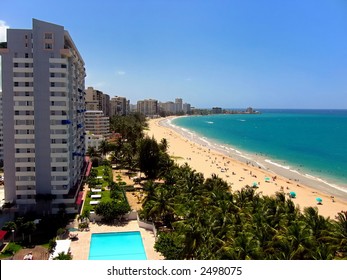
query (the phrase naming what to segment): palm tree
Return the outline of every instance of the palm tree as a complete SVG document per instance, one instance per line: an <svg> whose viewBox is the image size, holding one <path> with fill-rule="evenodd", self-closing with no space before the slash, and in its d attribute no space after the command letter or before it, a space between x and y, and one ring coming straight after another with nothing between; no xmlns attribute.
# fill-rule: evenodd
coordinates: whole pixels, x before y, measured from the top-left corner
<svg viewBox="0 0 347 280"><path fill-rule="evenodd" d="M88 155L92 158L98 156L98 152L96 151L95 147L91 146L92 147L88 147L87 151L87 155Z"/></svg>
<svg viewBox="0 0 347 280"><path fill-rule="evenodd" d="M109 151L109 145L107 141L106 140L102 140L99 146L99 149L98 150L103 157L107 156L106 155Z"/></svg>
<svg viewBox="0 0 347 280"><path fill-rule="evenodd" d="M161 139L159 146L160 150L163 152L167 152L167 150L169 146L166 138L162 138L164 139Z"/></svg>
<svg viewBox="0 0 347 280"><path fill-rule="evenodd" d="M258 240L257 240L251 232L241 232L234 240L233 245L232 243L233 250L235 253L237 259L241 260L245 260L258 259L259 257L259 253L260 249Z"/></svg>
<svg viewBox="0 0 347 280"><path fill-rule="evenodd" d="M69 253L60 252L57 257L56 257L52 260L72 260L72 255Z"/></svg>
<svg viewBox="0 0 347 280"><path fill-rule="evenodd" d="M307 227L305 222L301 221L296 221L293 223L287 229L288 241L290 242L292 250L291 255L291 259L308 259L310 251L313 247L314 242L314 238L312 236L309 228Z"/></svg>
<svg viewBox="0 0 347 280"><path fill-rule="evenodd" d="M318 209L316 206L315 208L311 207L308 207L304 209L303 219L304 218L305 220L307 225L310 229L312 231L312 235L318 240L321 236L325 235L325 232L328 228L328 220L323 217L324 216L318 215Z"/></svg>
<svg viewBox="0 0 347 280"><path fill-rule="evenodd" d="M347 211L342 211L338 213L336 217L336 221L333 222L332 227L331 235L328 239L331 243L336 253L336 258L339 259L347 259Z"/></svg>
<svg viewBox="0 0 347 280"><path fill-rule="evenodd" d="M157 222L161 222L166 226L171 227L171 224L174 220L174 216L175 212L174 208L173 199L174 198L170 197L170 192L165 188L161 186L156 189L155 195L152 200L151 206L149 210L148 215L152 220Z"/></svg>
<svg viewBox="0 0 347 280"><path fill-rule="evenodd" d="M151 138L147 137L143 139L142 140L140 144L139 159L139 167L141 171L145 173L146 176L150 179L156 179L159 172L159 168L160 152L158 145L158 144L154 138L154 137Z"/></svg>

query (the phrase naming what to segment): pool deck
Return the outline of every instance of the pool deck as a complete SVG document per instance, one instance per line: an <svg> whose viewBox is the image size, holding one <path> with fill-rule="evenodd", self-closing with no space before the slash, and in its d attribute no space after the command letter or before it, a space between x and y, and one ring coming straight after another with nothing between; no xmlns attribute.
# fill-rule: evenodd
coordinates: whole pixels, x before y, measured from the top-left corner
<svg viewBox="0 0 347 280"><path fill-rule="evenodd" d="M128 221L122 225L110 225L94 223L89 224L90 231L78 231L78 239L72 241L70 248L73 260L88 260L90 246L91 236L92 233L118 232L135 231L140 231L147 258L149 260L160 260L164 259L160 254L154 250L155 237L152 231L140 228L136 220Z"/></svg>

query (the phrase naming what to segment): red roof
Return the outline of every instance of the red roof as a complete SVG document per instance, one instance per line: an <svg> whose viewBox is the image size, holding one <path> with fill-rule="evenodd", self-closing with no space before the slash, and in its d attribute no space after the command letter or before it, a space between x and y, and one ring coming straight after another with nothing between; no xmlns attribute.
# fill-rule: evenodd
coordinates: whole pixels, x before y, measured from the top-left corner
<svg viewBox="0 0 347 280"><path fill-rule="evenodd" d="M7 233L8 232L4 230L0 230L0 240L2 240L5 236Z"/></svg>
<svg viewBox="0 0 347 280"><path fill-rule="evenodd" d="M76 202L77 205L81 205L83 197L83 191L80 191L77 197Z"/></svg>
<svg viewBox="0 0 347 280"><path fill-rule="evenodd" d="M92 166L92 162L89 161L88 164L87 170L85 176L89 176Z"/></svg>

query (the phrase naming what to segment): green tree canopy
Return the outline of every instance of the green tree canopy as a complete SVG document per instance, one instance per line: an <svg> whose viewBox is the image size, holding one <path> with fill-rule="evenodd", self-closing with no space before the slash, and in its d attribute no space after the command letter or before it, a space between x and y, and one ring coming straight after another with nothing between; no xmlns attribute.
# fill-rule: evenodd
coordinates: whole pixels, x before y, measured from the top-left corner
<svg viewBox="0 0 347 280"><path fill-rule="evenodd" d="M151 138L147 136L143 139L142 139L140 143L139 162L139 166L141 171L145 173L145 174L149 179L153 179L157 178L159 171L160 152L158 144L154 137Z"/></svg>

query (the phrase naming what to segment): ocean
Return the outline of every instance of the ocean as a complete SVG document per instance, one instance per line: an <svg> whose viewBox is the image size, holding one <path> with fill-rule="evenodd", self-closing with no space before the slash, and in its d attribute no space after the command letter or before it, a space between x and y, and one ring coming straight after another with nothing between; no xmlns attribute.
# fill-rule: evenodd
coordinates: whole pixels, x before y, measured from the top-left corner
<svg viewBox="0 0 347 280"><path fill-rule="evenodd" d="M170 124L180 128L186 137L197 138L203 143L213 146L227 154L229 153L251 161L258 161L259 165L266 165L265 168L278 171L290 171L294 174L300 175L314 182L325 184L328 188L340 191L340 195L347 197L347 110L260 110L260 114L225 114L201 116L192 116L173 119Z"/></svg>

